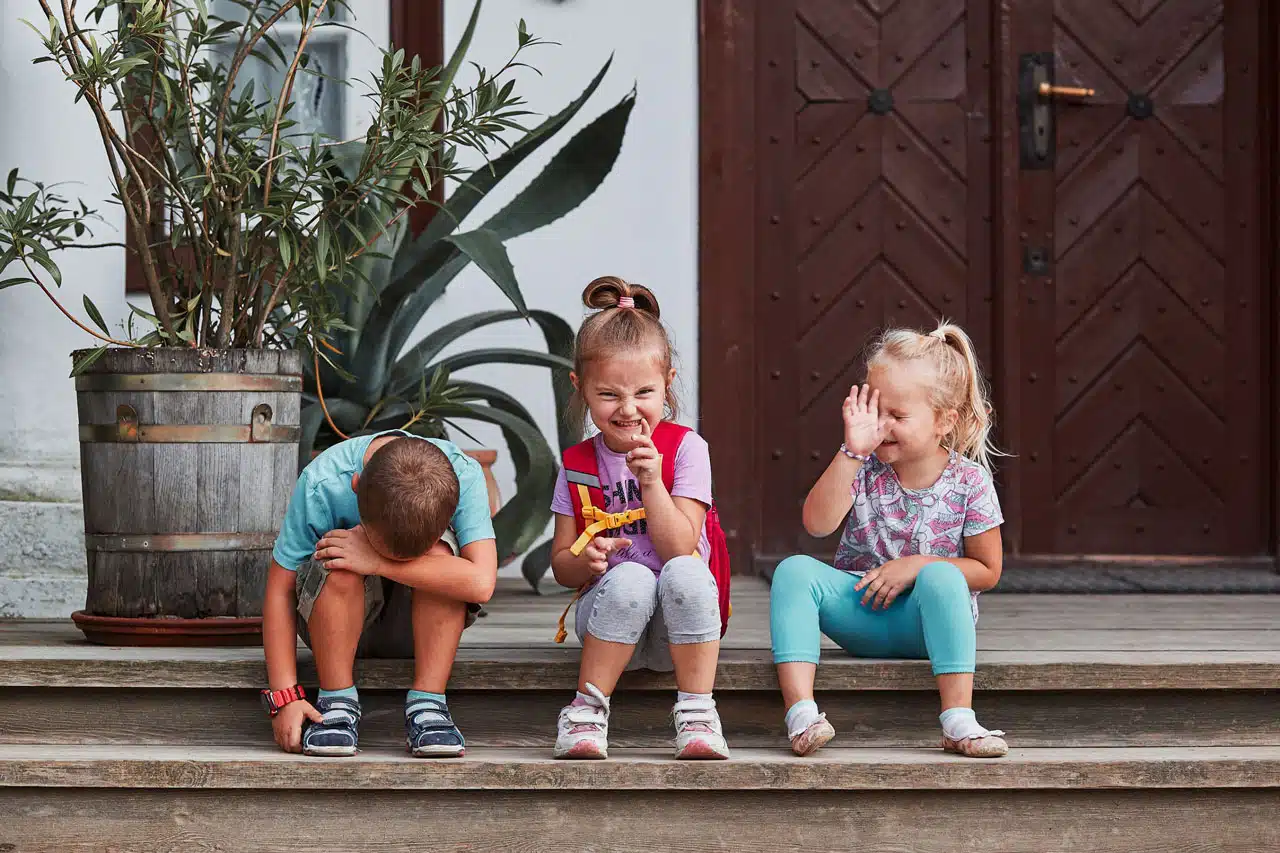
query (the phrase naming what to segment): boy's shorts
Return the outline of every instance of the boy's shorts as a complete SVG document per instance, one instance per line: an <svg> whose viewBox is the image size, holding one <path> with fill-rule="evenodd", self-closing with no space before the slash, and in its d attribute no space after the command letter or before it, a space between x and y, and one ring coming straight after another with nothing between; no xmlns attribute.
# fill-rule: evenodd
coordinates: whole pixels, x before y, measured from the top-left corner
<svg viewBox="0 0 1280 853"><path fill-rule="evenodd" d="M412 615L412 588L380 576L369 575L364 578L365 606L362 635L356 651L356 658L414 658ZM295 574L299 637L310 647L307 624L329 573L321 561L309 559L300 564ZM455 533L451 528L441 538L456 556L459 550ZM474 623L481 608L479 604L467 603L466 628Z"/></svg>

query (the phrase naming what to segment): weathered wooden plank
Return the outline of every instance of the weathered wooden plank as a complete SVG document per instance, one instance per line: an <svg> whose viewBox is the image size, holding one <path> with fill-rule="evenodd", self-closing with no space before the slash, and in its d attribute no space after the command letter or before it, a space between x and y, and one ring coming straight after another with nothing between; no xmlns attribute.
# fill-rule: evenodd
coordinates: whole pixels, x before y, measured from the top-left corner
<svg viewBox="0 0 1280 853"><path fill-rule="evenodd" d="M1079 653L1024 652L980 655L975 683L978 690L1041 690L1280 689L1280 652L1161 653ZM204 649L91 647L81 644L55 647L0 645L0 686L101 687L194 687L259 688L266 676L261 648L212 648ZM491 649L464 647L459 651L451 680L451 689L573 689L577 682L576 649ZM825 659L818 671L818 690L937 690L927 662L858 660L840 657ZM717 672L716 690L776 690L776 672L766 651L722 653ZM412 680L411 660L363 660L357 662L358 684L369 689L400 689ZM675 689L672 674L637 671L623 675L621 689ZM306 683L315 683L309 651L299 649L300 678Z"/></svg>
<svg viewBox="0 0 1280 853"><path fill-rule="evenodd" d="M234 554L236 577L236 592L235 613L241 617L260 616L262 612L262 605L270 559L270 551L247 551Z"/></svg>
<svg viewBox="0 0 1280 853"><path fill-rule="evenodd" d="M238 522L237 529L243 532L275 532L278 526L275 509L275 456L281 447L286 448L291 459L297 455L290 445L256 444L241 445L237 460L238 468L236 475L239 485L239 499L237 508Z"/></svg>
<svg viewBox="0 0 1280 853"><path fill-rule="evenodd" d="M1007 730L1010 743L1017 747L1144 746L1235 746L1280 744L1276 691L988 691L978 694L978 713L987 725ZM0 743L244 745L271 746L271 731L255 690L8 688L0 693ZM838 732L835 747L937 747L939 731L936 694L923 691L823 691L818 702ZM450 708L471 747L517 747L551 749L558 711L572 696L571 690L449 690ZM781 697L777 691L723 691L716 696L727 740L734 749L786 746ZM674 739L670 716L673 692L626 690L617 693L611 708L610 745L616 748L666 747ZM362 690L361 746L398 747L403 743L403 691Z"/></svg>
<svg viewBox="0 0 1280 853"><path fill-rule="evenodd" d="M98 615L130 617L152 616L161 614L160 590L159 583L163 554L116 552L99 552L95 558L99 571L112 572L116 575L117 606L115 612L95 611Z"/></svg>
<svg viewBox="0 0 1280 853"><path fill-rule="evenodd" d="M0 810L6 817L0 840L17 853L85 853L107 849L146 853L167 853L175 849L214 849L228 853L293 853L300 848L409 853L444 851L643 853L670 850L788 853L796 850L945 853L962 850L1031 853L1068 849L1075 853L1249 853L1280 848L1280 824L1273 819L1278 800L1275 790L1048 791L934 792L924 798L917 792L704 792L694 798L686 792L448 792L295 791L286 786L276 791L199 791L0 789ZM435 767L418 765L425 776ZM588 815L593 829L583 830Z"/></svg>
<svg viewBox="0 0 1280 853"><path fill-rule="evenodd" d="M937 749L827 749L801 760L785 749L764 750L742 749L728 762L677 762L667 750L615 750L606 762L555 761L545 750L475 749L463 760L433 762L430 772L402 750L365 750L350 759L321 761L272 748L236 747L53 745L0 744L0 787L317 789L516 790L698 790L994 790L1132 788L1280 788L1280 746L1231 747L1014 749L1005 759L980 761L948 755Z"/></svg>
<svg viewBox="0 0 1280 853"><path fill-rule="evenodd" d="M1214 630L1276 630L1280 623L1280 595L999 595L981 596L979 635L995 630L1064 630L1153 629L1187 631ZM552 614L552 626L569 593L548 581L544 586L545 596L534 595L524 582L515 578L502 578L499 583L499 601L490 609L496 618L492 624L501 624L510 617L546 618L542 614ZM745 627L767 625L769 587L760 579L735 577L732 592L735 614L730 623L730 641Z"/></svg>
<svg viewBox="0 0 1280 853"><path fill-rule="evenodd" d="M154 480L155 484L153 516L157 533L171 533L192 532L196 517L199 486L199 468L195 445L173 444L156 444L154 452ZM157 394L156 413L157 422L167 424L198 423L200 406L198 394L176 393Z"/></svg>
<svg viewBox="0 0 1280 853"><path fill-rule="evenodd" d="M251 475L247 481L241 481L242 470L241 457L251 444L206 444L194 448L198 473L193 530L204 532L241 532L240 506L243 493L261 489L261 475ZM239 616L239 573L240 555L235 552L203 552L183 554L195 590L196 616ZM200 422L215 424L249 423L242 415L245 399L256 395L238 392L200 394Z"/></svg>
<svg viewBox="0 0 1280 853"><path fill-rule="evenodd" d="M300 375L302 367L302 353L294 351L258 350L235 349L229 350L179 348L110 349L85 372L92 374L101 373L206 373L219 372L242 373L276 373Z"/></svg>

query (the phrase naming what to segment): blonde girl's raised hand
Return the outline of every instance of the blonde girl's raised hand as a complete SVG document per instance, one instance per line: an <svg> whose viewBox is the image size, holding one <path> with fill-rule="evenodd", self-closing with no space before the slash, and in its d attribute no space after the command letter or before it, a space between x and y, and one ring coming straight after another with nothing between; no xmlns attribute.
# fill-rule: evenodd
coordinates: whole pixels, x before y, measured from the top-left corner
<svg viewBox="0 0 1280 853"><path fill-rule="evenodd" d="M869 455L880 445L884 436L884 423L879 414L879 391L871 389L869 385L864 384L860 386L853 386L848 397L844 401L842 407L845 447L849 452L861 455Z"/></svg>

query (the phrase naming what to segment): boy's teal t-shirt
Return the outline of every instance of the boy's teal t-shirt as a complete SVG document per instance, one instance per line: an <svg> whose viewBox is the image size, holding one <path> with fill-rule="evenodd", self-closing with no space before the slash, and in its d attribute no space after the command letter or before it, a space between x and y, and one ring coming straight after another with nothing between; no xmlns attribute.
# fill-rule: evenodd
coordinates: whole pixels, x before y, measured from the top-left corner
<svg viewBox="0 0 1280 853"><path fill-rule="evenodd" d="M357 496L352 487L352 475L363 472L365 455L374 438L384 435L393 434L430 441L444 452L452 464L459 480L459 502L450 522L460 546L495 537L491 519L487 486L480 464L466 455L452 442L415 436L398 429L344 440L325 450L308 465L299 476L273 549L273 558L282 568L292 571L313 555L317 541L333 529L351 529L360 523Z"/></svg>

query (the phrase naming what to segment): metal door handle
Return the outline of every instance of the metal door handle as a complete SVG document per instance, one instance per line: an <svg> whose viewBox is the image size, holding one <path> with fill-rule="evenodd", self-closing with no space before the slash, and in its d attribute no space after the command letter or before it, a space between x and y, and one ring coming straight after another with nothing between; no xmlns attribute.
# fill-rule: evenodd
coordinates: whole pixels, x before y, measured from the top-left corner
<svg viewBox="0 0 1280 853"><path fill-rule="evenodd" d="M1040 96L1045 97L1065 97L1084 98L1094 96L1095 90L1091 88L1060 86L1054 85L1048 82L1040 82L1037 91Z"/></svg>

